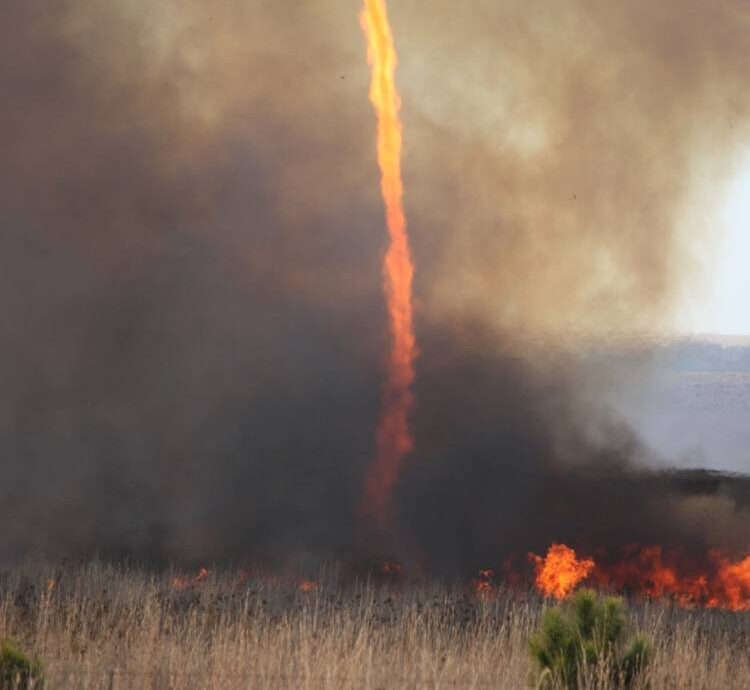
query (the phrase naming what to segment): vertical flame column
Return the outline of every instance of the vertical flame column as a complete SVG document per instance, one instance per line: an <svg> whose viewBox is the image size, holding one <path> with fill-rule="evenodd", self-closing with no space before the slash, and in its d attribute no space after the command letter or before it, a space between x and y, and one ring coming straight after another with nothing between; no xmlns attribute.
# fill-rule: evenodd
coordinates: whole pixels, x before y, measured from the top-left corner
<svg viewBox="0 0 750 690"><path fill-rule="evenodd" d="M404 458L414 448L409 422L409 416L414 404L412 385L415 377L414 362L417 352L413 323L412 288L414 270L403 205L403 185L401 172L402 126L399 115L400 101L395 82L396 52L384 0L365 0L360 20L368 45L368 59L372 72L370 99L377 114L377 153L389 240L383 267L384 291L387 303L391 341L376 440L376 456L367 478L362 510L366 516L382 526L387 523L392 493L399 476Z"/></svg>

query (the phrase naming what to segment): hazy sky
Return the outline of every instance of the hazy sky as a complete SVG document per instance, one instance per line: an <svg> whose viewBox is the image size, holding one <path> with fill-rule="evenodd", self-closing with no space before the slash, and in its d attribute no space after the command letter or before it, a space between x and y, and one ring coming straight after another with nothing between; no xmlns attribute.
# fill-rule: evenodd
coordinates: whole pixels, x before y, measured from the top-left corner
<svg viewBox="0 0 750 690"><path fill-rule="evenodd" d="M748 154L734 177L727 187L725 197L717 206L715 254L708 254L705 258L708 270L705 282L688 285L688 298L680 316L681 327L692 332L734 335L750 335L750 307L747 302L750 297L750 269L748 262L750 255L750 154Z"/></svg>

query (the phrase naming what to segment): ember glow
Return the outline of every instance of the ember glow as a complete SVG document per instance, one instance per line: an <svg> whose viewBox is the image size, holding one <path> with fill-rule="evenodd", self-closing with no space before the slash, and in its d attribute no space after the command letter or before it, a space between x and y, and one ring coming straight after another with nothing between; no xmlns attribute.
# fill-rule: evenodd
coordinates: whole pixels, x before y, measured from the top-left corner
<svg viewBox="0 0 750 690"><path fill-rule="evenodd" d="M402 126L399 116L400 100L395 83L396 53L384 0L366 0L359 19L368 41L368 61L372 69L370 99L377 113L377 150L390 244L384 259L384 290L386 295L392 341L383 394L382 410L376 437L376 458L366 481L363 513L380 525L386 524L391 494L398 478L403 459L413 449L413 440L409 427L409 415L414 403L411 387L414 379L414 360L416 356L416 342L413 327L412 296L413 266L403 206L403 186L401 172Z"/></svg>
<svg viewBox="0 0 750 690"><path fill-rule="evenodd" d="M580 559L574 550L564 545L553 544L545 557L530 554L536 569L535 587L544 595L562 599L584 582L602 589L630 594L636 598L666 601L685 607L717 608L735 611L750 610L750 555L736 561L717 550L710 551L701 566L693 565L682 554L665 552L660 546L633 546L626 549L614 563L596 562L592 559Z"/></svg>
<svg viewBox="0 0 750 690"><path fill-rule="evenodd" d="M406 570L402 565L394 561L385 561L380 564L380 573L385 576L394 579L400 580L406 578Z"/></svg>
<svg viewBox="0 0 750 690"><path fill-rule="evenodd" d="M488 569L484 569L479 571L477 578L473 580L473 585L475 593L481 598L489 598L495 591L495 586L493 581L495 576L494 570Z"/></svg>
<svg viewBox="0 0 750 690"><path fill-rule="evenodd" d="M209 573L206 568L201 568L197 574L193 577L183 576L177 576L173 578L170 583L171 588L178 591L181 591L189 589L204 583L208 578Z"/></svg>

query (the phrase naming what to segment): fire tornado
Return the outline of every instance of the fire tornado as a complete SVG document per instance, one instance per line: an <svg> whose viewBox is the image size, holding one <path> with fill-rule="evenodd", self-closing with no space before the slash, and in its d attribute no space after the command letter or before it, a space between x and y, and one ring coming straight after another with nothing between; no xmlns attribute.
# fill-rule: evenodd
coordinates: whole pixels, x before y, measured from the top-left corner
<svg viewBox="0 0 750 690"><path fill-rule="evenodd" d="M383 392L382 409L377 431L375 460L367 478L362 508L365 515L382 525L387 521L390 498L404 458L412 450L413 442L409 426L409 416L414 400L411 388L414 378L414 361L417 351L413 327L412 296L413 267L403 206L403 185L401 173L402 126L399 116L400 101L395 82L396 54L384 0L366 0L359 19L368 42L368 61L373 71L369 97L377 113L377 150L390 244L384 258L384 290L387 302L391 339L391 347Z"/></svg>

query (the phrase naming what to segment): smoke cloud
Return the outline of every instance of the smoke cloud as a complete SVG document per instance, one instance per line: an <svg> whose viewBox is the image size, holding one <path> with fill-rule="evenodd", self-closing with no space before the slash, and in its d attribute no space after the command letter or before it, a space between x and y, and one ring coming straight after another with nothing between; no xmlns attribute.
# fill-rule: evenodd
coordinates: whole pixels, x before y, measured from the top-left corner
<svg viewBox="0 0 750 690"><path fill-rule="evenodd" d="M386 244L374 151L374 121L367 95L368 74L356 8L325 0L304 3L166 2L70 0L53 4L31 0L11 3L0 31L0 142L4 154L0 174L0 449L3 458L1 559L39 552L55 557L97 554L151 561L249 560L273 563L367 553L357 534L357 505L372 454L387 333L380 260ZM398 493L399 548L435 574L461 574L560 539L594 549L637 541L736 549L747 546L746 510L725 499L678 495L664 478L640 469L650 453L597 399L600 377L566 349L563 333L635 332L665 325L684 276L695 270L691 249L704 233L713 194L732 171L737 147L748 140L747 37L750 13L742 0L608 3L474 2L398 3L391 9L400 61L398 79L404 102L406 205L417 266L418 404L414 424L417 447Z"/></svg>

